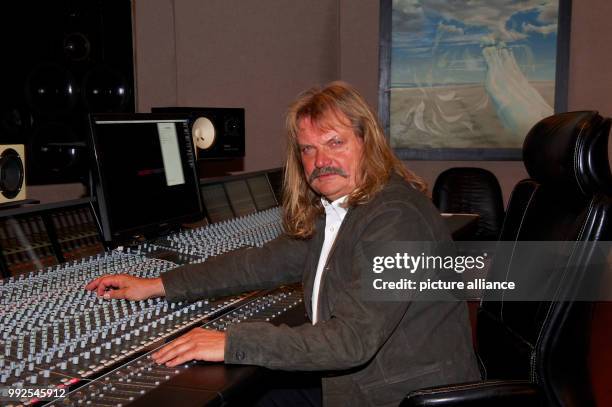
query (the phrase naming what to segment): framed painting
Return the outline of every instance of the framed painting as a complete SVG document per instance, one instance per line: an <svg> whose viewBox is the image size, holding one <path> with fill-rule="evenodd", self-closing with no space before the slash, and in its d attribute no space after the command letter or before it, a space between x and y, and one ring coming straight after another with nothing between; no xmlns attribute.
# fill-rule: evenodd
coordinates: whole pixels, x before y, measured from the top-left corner
<svg viewBox="0 0 612 407"><path fill-rule="evenodd" d="M492 0L486 1L454 0L381 0L380 7L381 22L379 104L380 118L397 156L403 159L438 160L520 160L523 140L530 128L542 118L567 109L567 93L571 0Z"/></svg>

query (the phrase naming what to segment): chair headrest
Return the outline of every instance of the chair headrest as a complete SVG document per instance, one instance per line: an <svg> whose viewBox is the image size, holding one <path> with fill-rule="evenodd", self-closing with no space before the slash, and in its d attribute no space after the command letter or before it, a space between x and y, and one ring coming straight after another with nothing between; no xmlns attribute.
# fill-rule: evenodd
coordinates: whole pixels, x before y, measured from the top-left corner
<svg viewBox="0 0 612 407"><path fill-rule="evenodd" d="M612 195L612 176L608 154L608 140L611 124L611 119L605 119L595 111L581 111L556 114L546 118L534 125L527 135L523 145L523 156L524 164L531 178L544 185L551 184L564 189L575 190L584 195L589 196L597 192Z"/></svg>

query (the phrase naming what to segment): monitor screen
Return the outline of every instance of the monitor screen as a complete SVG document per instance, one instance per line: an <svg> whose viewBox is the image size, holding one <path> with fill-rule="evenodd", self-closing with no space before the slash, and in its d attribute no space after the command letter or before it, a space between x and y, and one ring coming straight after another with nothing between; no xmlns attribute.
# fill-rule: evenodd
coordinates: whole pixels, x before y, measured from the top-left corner
<svg viewBox="0 0 612 407"><path fill-rule="evenodd" d="M256 207L245 180L237 180L235 181L230 181L225 183L225 187L232 207L236 216L240 217L251 214L257 211Z"/></svg>
<svg viewBox="0 0 612 407"><path fill-rule="evenodd" d="M269 181L276 198L277 202L282 203L283 183L283 179L284 175L283 173L283 169L276 169L278 170L268 171L267 176Z"/></svg>
<svg viewBox="0 0 612 407"><path fill-rule="evenodd" d="M278 205L270 184L266 176L264 175L260 175L253 177L247 179L248 185L255 202L255 204L258 210L265 210Z"/></svg>
<svg viewBox="0 0 612 407"><path fill-rule="evenodd" d="M211 223L219 222L233 218L234 215L224 188L222 184L214 184L202 186L202 196L209 219Z"/></svg>
<svg viewBox="0 0 612 407"><path fill-rule="evenodd" d="M202 217L202 206L188 119L179 115L157 114L96 114L91 117L93 151L97 169L96 190L105 241L119 243L141 235L151 235L176 227L181 223L193 221Z"/></svg>

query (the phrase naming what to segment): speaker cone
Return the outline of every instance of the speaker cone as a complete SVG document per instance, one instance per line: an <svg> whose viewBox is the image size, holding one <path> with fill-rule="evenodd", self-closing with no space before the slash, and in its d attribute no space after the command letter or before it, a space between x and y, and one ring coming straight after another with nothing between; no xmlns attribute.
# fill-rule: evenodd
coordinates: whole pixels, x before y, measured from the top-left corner
<svg viewBox="0 0 612 407"><path fill-rule="evenodd" d="M50 115L65 113L72 111L77 101L75 82L71 73L66 69L54 64L43 64L33 69L28 76L25 85L26 100L31 108L38 113Z"/></svg>
<svg viewBox="0 0 612 407"><path fill-rule="evenodd" d="M83 81L83 95L86 106L90 112L113 112L122 111L130 100L128 80L122 74L110 68L104 66L100 66L93 69L86 74Z"/></svg>
<svg viewBox="0 0 612 407"><path fill-rule="evenodd" d="M241 126L240 121L235 119L229 119L225 121L225 127L226 133L230 136L238 136Z"/></svg>
<svg viewBox="0 0 612 407"><path fill-rule="evenodd" d="M59 174L67 173L76 167L79 162L81 154L81 150L85 147L85 143L79 140L69 125L61 123L49 123L35 128L32 149L32 157L31 164L41 168L45 168L52 173Z"/></svg>
<svg viewBox="0 0 612 407"><path fill-rule="evenodd" d="M214 125L208 118L204 117L200 117L193 122L192 131L192 135L194 143L197 149L206 150L212 147L214 143L216 138L216 134ZM196 153L197 156L197 150Z"/></svg>
<svg viewBox="0 0 612 407"><path fill-rule="evenodd" d="M14 149L10 148L4 151L0 156L0 190L2 195L8 199L12 199L16 197L23 187L24 177L24 167L22 159Z"/></svg>
<svg viewBox="0 0 612 407"><path fill-rule="evenodd" d="M70 60L75 61L82 61L88 58L90 54L91 49L91 45L89 39L83 34L79 32L74 32L67 35L64 39L63 45L65 54Z"/></svg>

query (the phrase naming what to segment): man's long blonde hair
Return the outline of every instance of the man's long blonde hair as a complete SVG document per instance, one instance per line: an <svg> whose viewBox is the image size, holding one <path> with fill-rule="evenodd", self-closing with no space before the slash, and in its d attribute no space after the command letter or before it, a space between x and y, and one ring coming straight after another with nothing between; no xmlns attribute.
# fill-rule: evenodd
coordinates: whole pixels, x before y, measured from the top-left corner
<svg viewBox="0 0 612 407"><path fill-rule="evenodd" d="M315 219L324 212L319 197L310 187L305 176L297 139L301 119L309 118L314 125L322 129L328 129L338 123L351 127L353 131L363 142L363 151L362 164L357 177L357 188L348 195L348 206L354 206L366 203L382 189L394 171L420 191L425 191L426 186L422 179L404 167L401 161L394 155L374 114L360 94L349 84L342 82L333 82L323 88L313 88L301 94L289 108L286 118L286 126L288 134L287 155L283 185L284 228L288 235L298 238L309 238L314 231Z"/></svg>

